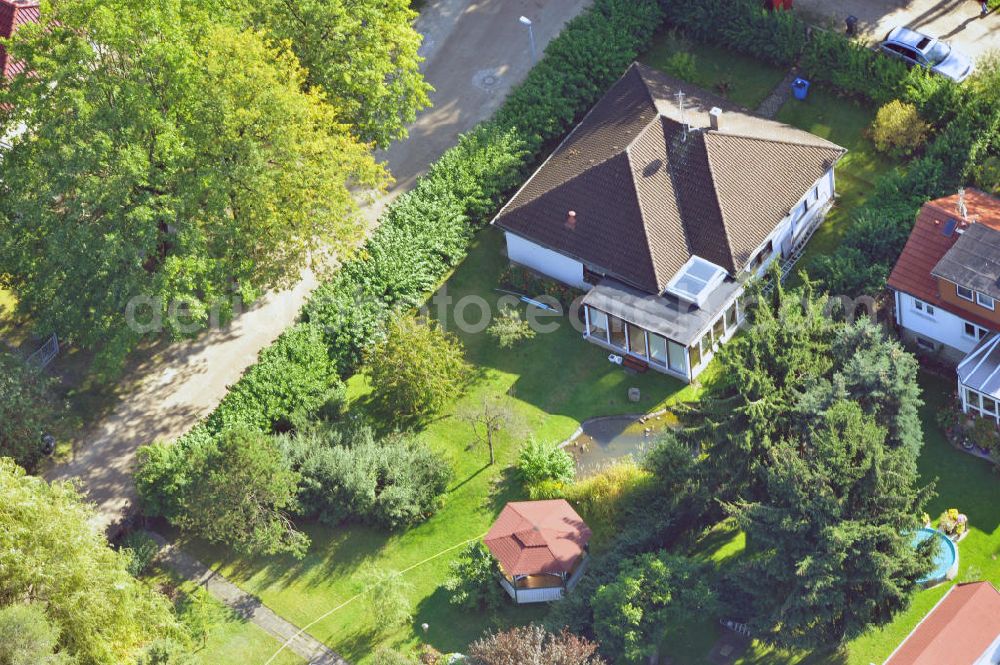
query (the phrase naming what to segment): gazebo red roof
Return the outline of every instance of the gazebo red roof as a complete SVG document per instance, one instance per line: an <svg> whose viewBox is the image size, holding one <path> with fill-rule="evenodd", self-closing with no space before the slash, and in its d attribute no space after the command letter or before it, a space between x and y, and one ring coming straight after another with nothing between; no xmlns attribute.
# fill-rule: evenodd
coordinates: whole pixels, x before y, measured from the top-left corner
<svg viewBox="0 0 1000 665"><path fill-rule="evenodd" d="M506 505L484 539L485 544L509 575L557 574L570 572L591 537L591 530L567 502L562 499L537 501L511 502Z"/></svg>

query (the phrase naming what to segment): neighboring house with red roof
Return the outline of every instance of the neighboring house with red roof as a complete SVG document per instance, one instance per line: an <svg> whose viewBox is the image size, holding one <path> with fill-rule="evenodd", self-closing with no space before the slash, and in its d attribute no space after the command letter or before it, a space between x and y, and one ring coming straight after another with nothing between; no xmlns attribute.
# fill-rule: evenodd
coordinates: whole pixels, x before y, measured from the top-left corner
<svg viewBox="0 0 1000 665"><path fill-rule="evenodd" d="M574 587L586 568L587 546L591 536L591 529L564 499L510 502L503 509L483 541L497 561L504 576L500 584L518 604L559 600Z"/></svg>
<svg viewBox="0 0 1000 665"><path fill-rule="evenodd" d="M21 25L38 21L40 17L39 0L0 0L0 39L10 38ZM24 71L25 67L23 62L12 60L4 47L0 44L0 74L2 74L2 80L7 80Z"/></svg>
<svg viewBox="0 0 1000 665"><path fill-rule="evenodd" d="M633 64L499 213L492 223L505 232L509 260L589 293L584 300L585 338L624 356L629 367L654 369L691 382L705 367L720 344L729 339L744 316L738 303L748 278L761 273L771 261L796 256L824 215L835 193L834 167L846 149L802 130L758 116L719 97L640 64Z"/></svg>
<svg viewBox="0 0 1000 665"><path fill-rule="evenodd" d="M921 621L889 657L883 665L1000 665L1000 594L988 581L965 584L955 585Z"/></svg>
<svg viewBox="0 0 1000 665"><path fill-rule="evenodd" d="M951 196L928 202L919 213L910 236L888 280L888 285L894 292L896 321L904 338L926 351L935 352L957 364L963 409L1000 419L1000 336L994 335L1000 328L1000 200L975 189L968 189Z"/></svg>

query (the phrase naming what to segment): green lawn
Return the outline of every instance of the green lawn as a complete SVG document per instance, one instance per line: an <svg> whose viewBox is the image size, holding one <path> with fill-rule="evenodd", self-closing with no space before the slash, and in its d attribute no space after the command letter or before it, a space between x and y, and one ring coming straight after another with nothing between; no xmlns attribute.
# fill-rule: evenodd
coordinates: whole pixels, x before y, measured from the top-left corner
<svg viewBox="0 0 1000 665"><path fill-rule="evenodd" d="M211 618L208 635L204 644L198 644L194 653L194 665L217 665L221 663L239 663L245 665L263 665L281 646L280 642L252 623L244 620L213 598L207 596L208 613ZM146 579L149 583L160 588L174 598L182 621L188 616L191 595L197 586L191 581L181 581L174 574L155 566ZM307 661L286 649L272 661L272 665L302 665Z"/></svg>
<svg viewBox="0 0 1000 665"><path fill-rule="evenodd" d="M653 46L641 59L643 63L684 79L707 90L723 96L738 104L755 110L785 76L785 71L752 58L731 52L715 46L692 41L668 32L658 36ZM694 59L693 75L683 75L669 64L677 52L689 52Z"/></svg>
<svg viewBox="0 0 1000 665"><path fill-rule="evenodd" d="M451 547L483 535L507 500L527 498L508 469L521 442L502 437L497 450L498 464L489 468L486 450L466 450L471 438L467 425L450 416L464 403L474 403L486 394L511 392L515 406L537 439L555 443L571 435L581 421L592 416L650 411L670 399L689 398L695 393L680 382L654 372L634 377L607 362L607 352L583 341L561 316L556 332L541 334L511 350L500 350L489 335L457 332L451 313L441 320L464 341L468 358L480 372L473 384L455 407L424 428L420 435L452 460L456 477L443 509L430 520L403 532L388 534L378 529L358 527L331 528L305 527L314 541L308 557L300 562L285 558L244 561L229 556L221 549L192 543L193 550L208 563L222 565L225 574L286 618L303 627L356 594L360 588L360 571L369 563L385 569L405 570ZM389 635L372 635L362 603L352 602L308 630L353 662L365 662L378 643L404 648L418 644L421 622L431 624L426 638L441 651L459 651L494 622L487 617L452 607L442 585L458 549L415 567L405 575L413 585L413 623ZM494 304L500 275L506 264L501 234L488 229L479 235L467 259L445 284L450 296L477 295ZM510 608L496 619L496 624L523 623L543 617L545 607ZM348 383L355 410L367 404L368 392L364 376L356 376ZM627 401L627 388L634 386L641 389L642 401L635 405ZM476 318L471 307L467 320Z"/></svg>
<svg viewBox="0 0 1000 665"><path fill-rule="evenodd" d="M815 257L830 253L836 249L853 220L854 212L870 195L879 176L891 168L892 164L876 153L873 144L865 135L874 118L876 112L856 102L838 97L814 86L805 101L790 99L780 110L777 119L834 142L849 150L835 169L838 198L828 217L812 238L797 267L808 269L809 264ZM793 278L792 285L797 284L797 278Z"/></svg>

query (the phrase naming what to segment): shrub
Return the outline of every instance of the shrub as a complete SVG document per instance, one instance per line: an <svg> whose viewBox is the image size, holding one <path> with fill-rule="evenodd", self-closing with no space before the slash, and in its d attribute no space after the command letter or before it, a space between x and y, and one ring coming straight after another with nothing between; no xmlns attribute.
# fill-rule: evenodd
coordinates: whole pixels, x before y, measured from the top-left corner
<svg viewBox="0 0 1000 665"><path fill-rule="evenodd" d="M390 417L396 421L423 417L437 412L457 396L471 373L471 366L465 361L462 346L457 337L444 331L436 321L432 320L422 323L411 317L399 315L390 324L383 342L373 347L368 355L367 366L375 397L385 409L391 410Z"/></svg>
<svg viewBox="0 0 1000 665"><path fill-rule="evenodd" d="M10 457L29 471L33 471L42 455L42 436L58 424L66 407L55 398L52 390L54 381L14 354L0 350L0 457Z"/></svg>
<svg viewBox="0 0 1000 665"><path fill-rule="evenodd" d="M554 300L566 308L570 307L576 298L582 295L582 291L542 275L528 268L518 265L509 265L501 276L501 283L503 287L534 299L545 300L543 296Z"/></svg>
<svg viewBox="0 0 1000 665"><path fill-rule="evenodd" d="M564 497L573 504L581 515L595 531L612 529L625 505L626 500L634 493L647 487L653 480L653 476L630 458L626 458L610 465L593 475L565 486Z"/></svg>
<svg viewBox="0 0 1000 665"><path fill-rule="evenodd" d="M893 100L879 109L872 127L872 139L878 151L897 157L907 157L920 148L926 140L929 127L920 117L914 104Z"/></svg>
<svg viewBox="0 0 1000 665"><path fill-rule="evenodd" d="M262 351L258 360L233 387L213 414L207 419L206 426L214 432L239 424L250 425L263 431L286 430L297 413L315 413L325 406L341 404L343 400L343 386L328 355L321 328L307 324L298 324L284 332L273 344Z"/></svg>
<svg viewBox="0 0 1000 665"><path fill-rule="evenodd" d="M161 549L159 545L148 533L136 531L127 535L122 542L123 549L129 553L130 557L128 568L129 573L136 577L140 577L148 568Z"/></svg>
<svg viewBox="0 0 1000 665"><path fill-rule="evenodd" d="M371 430L365 427L349 430L329 426L312 433L281 437L280 445L287 463L301 475L298 493L300 513L332 526L348 521L362 522L392 528L406 526L425 519L440 507L441 498L452 478L451 466L424 443L402 436L394 436L382 441L376 441Z"/></svg>
<svg viewBox="0 0 1000 665"><path fill-rule="evenodd" d="M451 575L444 585L451 594L450 602L468 609L493 612L501 607L506 597L499 583L502 576L498 563L485 545L481 541L477 540L469 544L458 558L450 564Z"/></svg>
<svg viewBox="0 0 1000 665"><path fill-rule="evenodd" d="M386 647L380 647L374 652L372 661L373 665L418 665L418 661L412 657L393 651Z"/></svg>
<svg viewBox="0 0 1000 665"><path fill-rule="evenodd" d="M541 443L531 439L520 450L516 465L523 481L526 485L531 486L543 481L570 482L575 476L576 471L574 458L563 449L556 446Z"/></svg>
<svg viewBox="0 0 1000 665"><path fill-rule="evenodd" d="M475 665L549 664L554 665L607 665L605 661L596 653L599 645L564 629L558 633L551 633L539 626L533 624L528 626L515 627L505 631L488 634L469 646L470 661Z"/></svg>
<svg viewBox="0 0 1000 665"><path fill-rule="evenodd" d="M488 333L497 341L499 347L505 349L511 348L519 342L532 339L536 334L527 320L523 318L520 310L514 307L503 307L488 329Z"/></svg>
<svg viewBox="0 0 1000 665"><path fill-rule="evenodd" d="M664 64L664 68L668 73L677 78L687 81L693 81L697 75L697 67L695 55L682 51L678 51L671 55Z"/></svg>

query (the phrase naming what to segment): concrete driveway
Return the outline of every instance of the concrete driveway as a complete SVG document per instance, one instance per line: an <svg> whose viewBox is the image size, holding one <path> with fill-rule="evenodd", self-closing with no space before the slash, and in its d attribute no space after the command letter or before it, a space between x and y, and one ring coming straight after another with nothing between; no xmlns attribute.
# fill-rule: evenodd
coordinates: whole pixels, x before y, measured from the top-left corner
<svg viewBox="0 0 1000 665"><path fill-rule="evenodd" d="M97 525L112 529L136 497L132 476L136 448L158 439L171 440L187 432L197 421L211 412L262 350L296 320L299 310L318 281L309 273L291 290L270 294L225 329L210 331L193 341L175 344L161 357L146 363L137 385L108 416L80 438L75 458L46 473L47 479L75 479L97 508ZM413 186L414 181L463 133L494 112L506 93L530 71L531 59L527 30L517 20L523 14L533 20L539 53L563 25L587 5L590 0L437 0L427 4L416 26L424 36L425 76L437 91L431 96L435 106L421 113L407 138L378 156L387 163L397 181L387 196L365 211L372 220L388 200Z"/></svg>
<svg viewBox="0 0 1000 665"><path fill-rule="evenodd" d="M846 16L853 15L859 18L864 35L873 40L880 40L894 27L904 25L918 29L932 36L945 40L954 47L975 58L980 57L988 51L1000 49L1000 14L992 13L981 19L979 2L970 0L795 0L794 8L814 22L825 24L834 29L844 30Z"/></svg>

